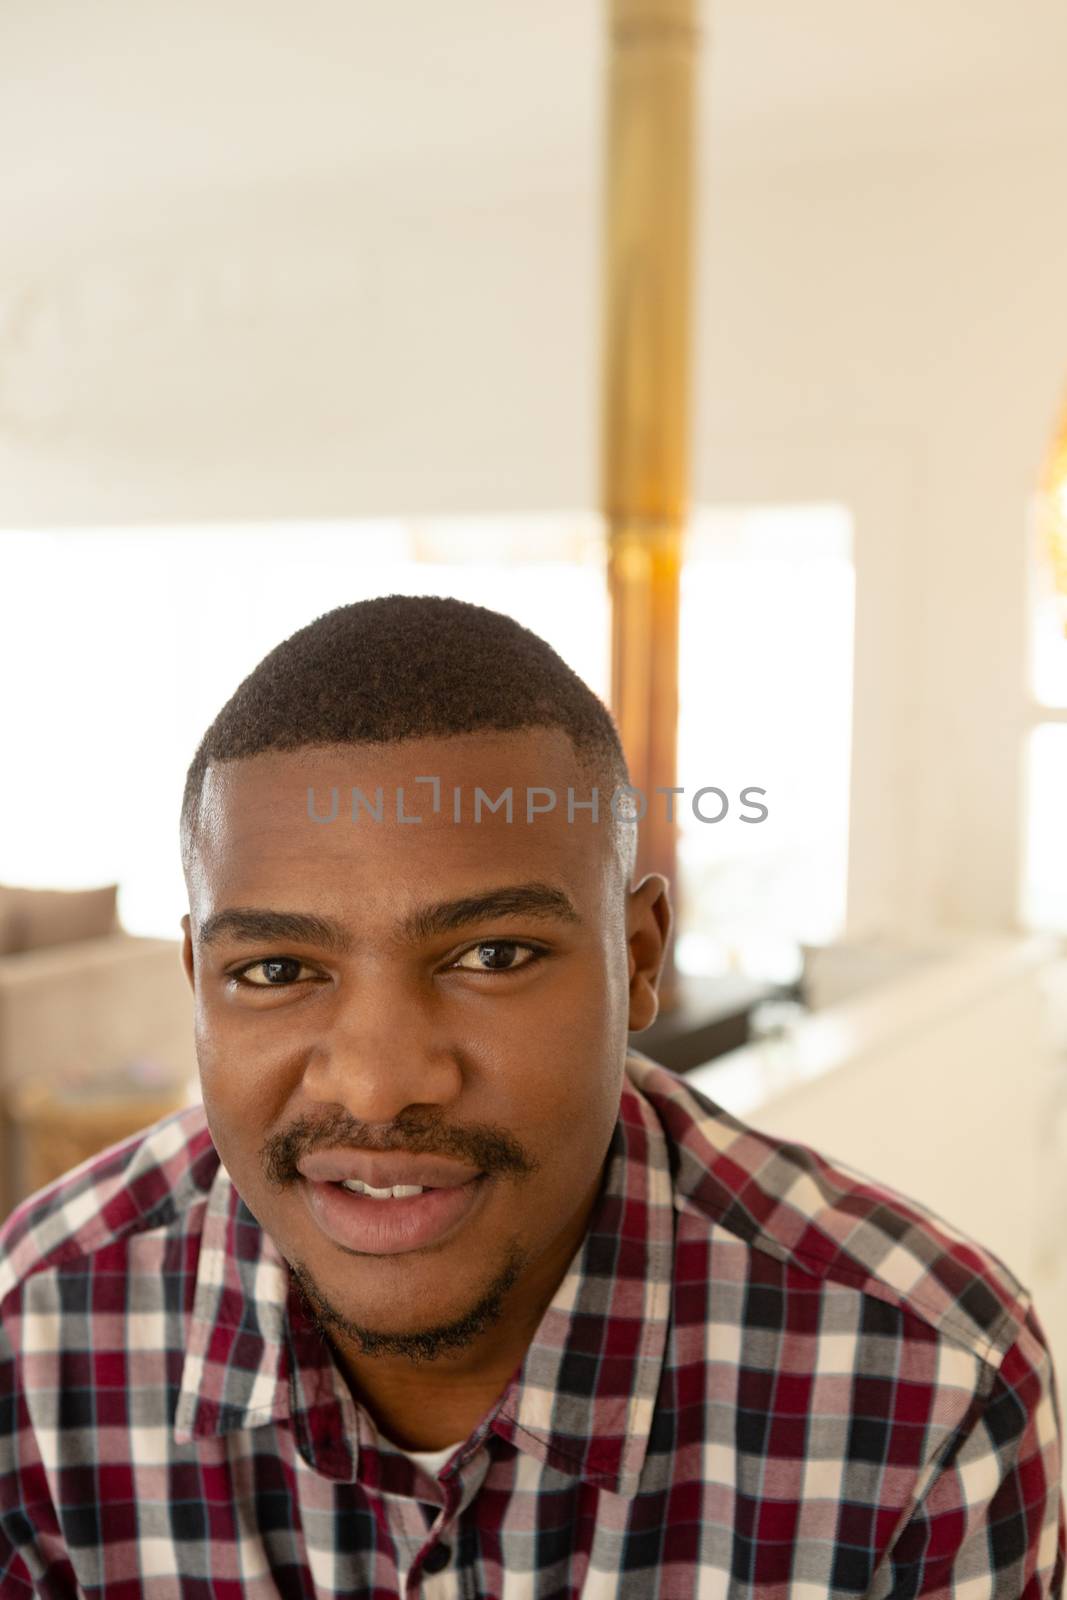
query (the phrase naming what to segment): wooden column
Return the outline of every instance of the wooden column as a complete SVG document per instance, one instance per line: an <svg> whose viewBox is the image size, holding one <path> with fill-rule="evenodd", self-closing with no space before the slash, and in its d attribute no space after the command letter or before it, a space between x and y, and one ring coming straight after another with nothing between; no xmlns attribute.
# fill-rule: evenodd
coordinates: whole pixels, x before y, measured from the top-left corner
<svg viewBox="0 0 1067 1600"><path fill-rule="evenodd" d="M608 577L612 611L612 703L634 784L646 796L648 810L640 825L637 877L654 870L668 876L677 912L676 853L677 821L668 821L667 796L655 791L677 784L678 644L679 580L688 496L689 459L691 258L694 119L698 0L607 0L610 26L604 238L601 497L609 538ZM672 943L660 988L663 1009L669 1009L677 994Z"/></svg>

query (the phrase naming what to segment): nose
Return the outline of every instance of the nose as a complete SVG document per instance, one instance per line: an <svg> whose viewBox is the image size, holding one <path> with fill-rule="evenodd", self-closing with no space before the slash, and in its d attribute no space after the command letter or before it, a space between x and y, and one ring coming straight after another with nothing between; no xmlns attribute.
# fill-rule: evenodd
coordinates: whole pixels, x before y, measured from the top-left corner
<svg viewBox="0 0 1067 1600"><path fill-rule="evenodd" d="M303 1074L304 1095L316 1104L342 1105L354 1119L371 1124L389 1124L404 1110L415 1106L444 1107L454 1103L463 1089L463 1074L456 1048L444 1040L437 996L419 990L412 984L390 979L381 970L345 980L328 1020L314 1045Z"/></svg>

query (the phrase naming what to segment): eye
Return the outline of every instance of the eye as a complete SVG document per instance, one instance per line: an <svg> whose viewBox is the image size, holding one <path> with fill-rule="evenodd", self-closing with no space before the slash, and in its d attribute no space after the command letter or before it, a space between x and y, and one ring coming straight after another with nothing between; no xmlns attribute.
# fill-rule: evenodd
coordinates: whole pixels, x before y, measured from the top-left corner
<svg viewBox="0 0 1067 1600"><path fill-rule="evenodd" d="M502 975L531 965L543 958L544 952L536 947L516 941L502 940L491 940L482 942L464 953L453 965L458 970ZM529 958L515 964L510 958L518 951L525 951ZM468 966L462 964L469 957L475 957L480 964ZM480 965L482 956L490 957L490 965Z"/></svg>
<svg viewBox="0 0 1067 1600"><path fill-rule="evenodd" d="M284 987L306 979L301 979L300 974L313 974L312 970L296 958L277 957L260 959L234 971L231 975L238 982L253 987ZM252 976L257 970L262 974L258 977Z"/></svg>

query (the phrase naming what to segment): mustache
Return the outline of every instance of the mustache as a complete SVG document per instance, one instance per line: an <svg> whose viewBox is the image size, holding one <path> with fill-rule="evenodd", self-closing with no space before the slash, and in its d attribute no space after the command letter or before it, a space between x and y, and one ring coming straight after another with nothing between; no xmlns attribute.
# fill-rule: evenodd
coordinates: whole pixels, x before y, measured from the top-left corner
<svg viewBox="0 0 1067 1600"><path fill-rule="evenodd" d="M324 1119L300 1118L285 1130L268 1138L259 1149L266 1181L274 1187L285 1187L301 1178L297 1163L310 1154L327 1151L401 1152L412 1155L435 1155L469 1164L489 1175L529 1176L542 1164L528 1153L508 1130L489 1124L450 1126L438 1120L401 1116L386 1128L364 1124L340 1110L334 1115Z"/></svg>

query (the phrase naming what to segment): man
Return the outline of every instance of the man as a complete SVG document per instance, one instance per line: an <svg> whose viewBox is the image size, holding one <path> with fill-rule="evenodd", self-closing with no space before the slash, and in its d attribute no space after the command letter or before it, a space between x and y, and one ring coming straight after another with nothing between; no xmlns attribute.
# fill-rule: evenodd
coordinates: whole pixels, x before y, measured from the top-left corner
<svg viewBox="0 0 1067 1600"><path fill-rule="evenodd" d="M631 885L635 836L618 733L605 708L544 642L506 617L455 600L393 596L334 610L277 647L238 689L206 734L190 768L181 822L190 911L183 921L203 1099L25 1201L0 1234L0 1593L108 1600L371 1596L555 1597L940 1596L1018 1600L1060 1594L1065 1563L1058 1399L1047 1345L1027 1292L1000 1261L920 1207L803 1147L753 1131L627 1044L653 1021L672 912L662 876Z"/></svg>

